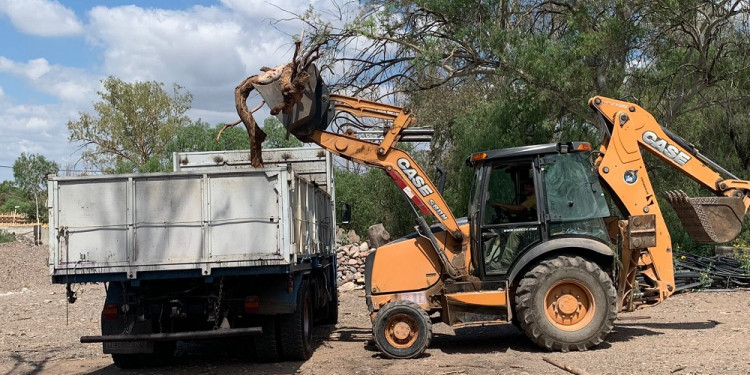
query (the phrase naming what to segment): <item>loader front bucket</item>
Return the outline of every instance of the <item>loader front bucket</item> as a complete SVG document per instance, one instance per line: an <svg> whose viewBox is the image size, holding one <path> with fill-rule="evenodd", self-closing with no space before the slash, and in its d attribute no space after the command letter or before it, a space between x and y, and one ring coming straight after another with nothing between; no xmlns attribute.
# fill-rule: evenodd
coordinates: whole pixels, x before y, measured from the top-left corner
<svg viewBox="0 0 750 375"><path fill-rule="evenodd" d="M690 198L681 190L665 192L665 196L672 206L684 227L694 241L701 243L723 243L732 241L740 234L745 213L745 208L741 198L731 197L704 197Z"/></svg>
<svg viewBox="0 0 750 375"><path fill-rule="evenodd" d="M288 110L275 115L291 134L303 141L315 130L325 130L328 126L329 121L333 118L328 98L329 92L327 87L321 78L317 68L314 64L310 64L307 70L309 78L306 83L301 99ZM284 101L284 96L281 86L281 80L277 80L266 85L256 84L254 87L269 107L273 108Z"/></svg>

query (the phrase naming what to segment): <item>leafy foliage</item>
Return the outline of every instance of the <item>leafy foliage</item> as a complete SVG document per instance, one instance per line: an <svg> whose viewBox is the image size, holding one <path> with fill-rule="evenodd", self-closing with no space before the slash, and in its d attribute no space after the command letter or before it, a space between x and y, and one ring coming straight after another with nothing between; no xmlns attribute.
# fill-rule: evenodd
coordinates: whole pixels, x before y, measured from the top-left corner
<svg viewBox="0 0 750 375"><path fill-rule="evenodd" d="M388 176L382 171L378 169L371 169L361 174L337 168L334 172L336 184L336 201L348 203L352 206L352 220L348 226L351 229L360 234L365 234L370 226L377 223L383 223L392 238L397 238L413 231L414 216L407 202L401 197L402 193Z"/></svg>
<svg viewBox="0 0 750 375"><path fill-rule="evenodd" d="M22 153L18 159L14 162L13 168L14 180L18 187L23 191L31 195L38 194L46 189L46 175L58 173L59 167L55 162L47 160L44 156L37 154L30 154Z"/></svg>
<svg viewBox="0 0 750 375"><path fill-rule="evenodd" d="M451 206L464 211L472 173L462 163L471 153L489 149L570 140L598 141L593 112L587 107L587 99L595 94L634 101L652 113L656 119L743 179L750 179L750 128L744 124L750 104L750 7L741 0L710 2L696 0L618 1L516 1L381 0L364 2L356 18L339 28L310 12L302 16L313 31L306 35L313 41L327 40L328 63L347 73L333 85L346 90L349 94L379 98L389 94L394 102L411 105L422 125L436 129L428 164L444 165L450 174L445 196ZM707 195L705 191L656 159L648 158L650 176L657 193L680 187L692 196ZM691 242L666 202L659 200L675 244L699 253L708 250Z"/></svg>
<svg viewBox="0 0 750 375"><path fill-rule="evenodd" d="M177 84L173 85L171 94L164 89L163 84L153 81L128 83L111 76L102 81L104 89L98 93L101 100L93 104L96 114L81 113L78 120L68 122L67 126L71 133L70 141L79 143L84 150L81 157L84 161L107 173L116 172L153 171L163 169L161 157L165 154L167 146L178 129L189 121L185 113L190 107L193 96Z"/></svg>
<svg viewBox="0 0 750 375"><path fill-rule="evenodd" d="M264 120L263 130L267 136L262 145L263 148L281 148L302 147L303 143L295 137L288 134L286 129L276 117L269 117Z"/></svg>
<svg viewBox="0 0 750 375"><path fill-rule="evenodd" d="M47 160L44 156L37 154L30 154L22 153L20 157L14 162L13 168L14 180L19 189L25 193L28 197L33 197L34 203L35 211L27 214L38 221L46 220L46 210L39 210L40 201L43 203L46 199L47 185L46 187L47 175L52 174L56 174L59 169L58 164L52 161ZM20 205L19 206L25 207L28 205Z"/></svg>
<svg viewBox="0 0 750 375"><path fill-rule="evenodd" d="M27 194L16 185L14 181L3 181L0 185L0 212L12 212L15 210L18 212L29 213L34 210L34 206ZM19 206L18 211L14 207Z"/></svg>
<svg viewBox="0 0 750 375"><path fill-rule="evenodd" d="M220 124L213 127L200 119L178 129L167 147L168 157L171 157L172 152L216 151L223 150L236 150L249 148L249 139L247 133L241 129L235 127L226 129L217 143L216 139L222 127Z"/></svg>
<svg viewBox="0 0 750 375"><path fill-rule="evenodd" d="M4 230L0 230L0 243L6 243L15 241L15 237L13 234L8 232Z"/></svg>
<svg viewBox="0 0 750 375"><path fill-rule="evenodd" d="M28 218L35 219L36 215L36 207L34 197L29 195L16 187L13 181L5 181L0 184L0 212L5 213L10 213L14 212L20 216L24 216ZM44 212L40 212L41 216L41 221L46 221L46 209Z"/></svg>

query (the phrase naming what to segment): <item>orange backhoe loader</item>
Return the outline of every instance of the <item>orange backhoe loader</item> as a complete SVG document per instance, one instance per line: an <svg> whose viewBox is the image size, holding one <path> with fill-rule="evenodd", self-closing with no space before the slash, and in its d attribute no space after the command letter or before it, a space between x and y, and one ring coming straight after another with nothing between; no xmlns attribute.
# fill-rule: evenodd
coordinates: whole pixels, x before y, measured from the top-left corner
<svg viewBox="0 0 750 375"><path fill-rule="evenodd" d="M408 153L394 146L401 141L423 141L430 134L428 129L411 129L416 117L406 108L329 93L314 67L309 68L311 79L301 99L290 111L278 115L291 134L305 142L318 144L343 158L385 171L401 189L415 211L418 232L383 245L366 258L366 300L373 324L374 342L387 358L415 358L431 344L432 323L440 321L453 326L507 322L517 325L538 345L549 350L585 350L602 342L612 329L617 313L659 303L675 291L671 240L644 163L641 150L648 151L710 190L714 197L690 198L680 191L665 194L696 242L727 242L737 237L750 204L750 182L742 181L699 153L693 146L662 128L648 112L634 104L597 96L588 102L600 119L603 141L598 151L585 142L561 142L473 153L466 162L474 171L467 218L456 219L436 186ZM327 132L331 118L344 114L357 119L373 118L390 122L379 141L360 140L354 132ZM271 108L285 99L277 82L257 89ZM611 216L607 196L616 204L623 218ZM430 227L417 211L435 218L439 223Z"/></svg>

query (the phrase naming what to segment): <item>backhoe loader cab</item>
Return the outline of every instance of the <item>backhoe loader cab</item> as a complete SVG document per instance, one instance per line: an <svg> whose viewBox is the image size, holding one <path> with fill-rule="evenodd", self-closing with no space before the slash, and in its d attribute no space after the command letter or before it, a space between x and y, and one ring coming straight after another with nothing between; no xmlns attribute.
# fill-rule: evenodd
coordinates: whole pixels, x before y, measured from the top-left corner
<svg viewBox="0 0 750 375"><path fill-rule="evenodd" d="M431 320L426 315L439 316L441 321L452 326L513 322L527 333L534 342L550 350L583 350L599 343L611 329L616 311L616 294L612 272L614 252L604 219L610 216L606 200L591 161L591 147L588 143L573 142L520 147L473 154L466 163L475 170L467 220L459 219L458 224L468 235L468 248L452 240L443 227L435 225L431 231L455 266L463 256L467 261L467 275L463 280L447 276L424 235L411 235L381 247L368 257L366 268L366 296L373 320L375 343L387 357L412 358L420 354L429 342Z"/></svg>
<svg viewBox="0 0 750 375"><path fill-rule="evenodd" d="M610 216L606 200L590 159L590 144L577 142L527 146L473 154L468 162L475 170L469 208L474 273L481 278L507 279L511 271L525 264L517 262L523 255L542 244L554 239L557 245L549 248L564 248L569 252L586 251L568 249L565 239L580 238L599 242L609 247L610 242L604 219Z"/></svg>

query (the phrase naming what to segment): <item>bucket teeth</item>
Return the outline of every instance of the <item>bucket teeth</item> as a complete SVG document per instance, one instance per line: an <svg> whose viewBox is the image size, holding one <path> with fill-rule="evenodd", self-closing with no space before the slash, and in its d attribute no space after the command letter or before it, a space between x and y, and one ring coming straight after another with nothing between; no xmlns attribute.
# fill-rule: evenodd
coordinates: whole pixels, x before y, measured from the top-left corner
<svg viewBox="0 0 750 375"><path fill-rule="evenodd" d="M672 206L687 232L696 242L705 243L722 243L731 241L738 236L742 228L742 220L744 216L744 204L740 198L730 197L704 197L690 198L682 189L664 192L665 197Z"/></svg>
<svg viewBox="0 0 750 375"><path fill-rule="evenodd" d="M681 190L675 190L671 191L667 191L664 193L666 198L672 205L677 204L688 204L689 202L688 200L689 198L685 192Z"/></svg>

